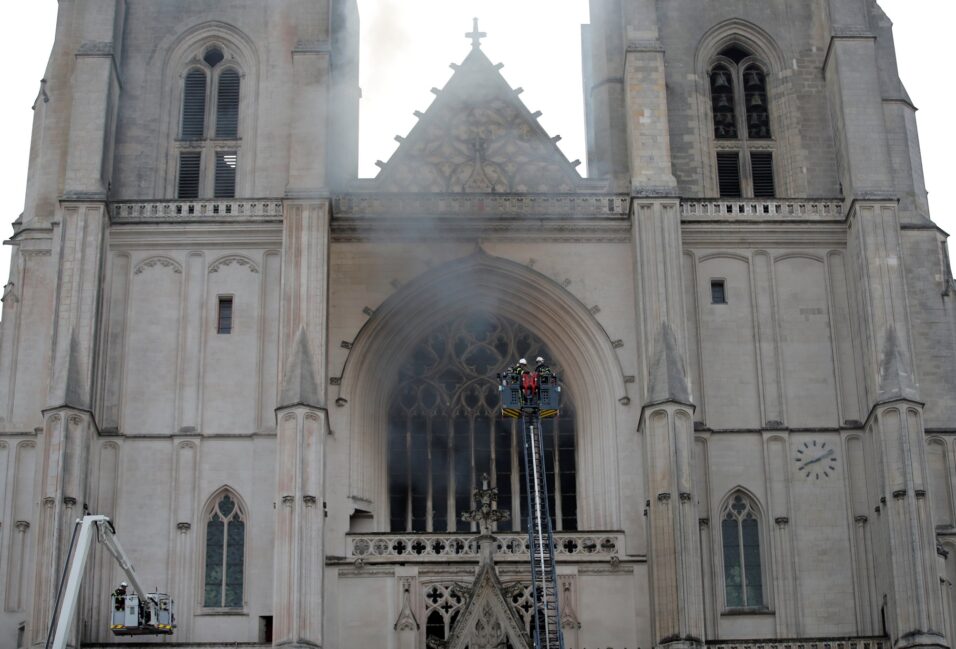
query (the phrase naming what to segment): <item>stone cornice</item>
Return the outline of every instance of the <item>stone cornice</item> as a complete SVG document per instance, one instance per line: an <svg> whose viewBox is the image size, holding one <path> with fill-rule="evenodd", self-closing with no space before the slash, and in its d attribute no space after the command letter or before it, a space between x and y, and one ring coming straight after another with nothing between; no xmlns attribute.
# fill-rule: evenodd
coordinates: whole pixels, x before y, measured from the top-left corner
<svg viewBox="0 0 956 649"><path fill-rule="evenodd" d="M240 247L281 249L282 241L281 221L268 222L264 221L228 222L212 222L199 223L193 222L179 224L160 224L154 223L113 225L110 230L110 249L135 250L149 250L157 248L178 249L193 249L198 246L207 249L229 249Z"/></svg>
<svg viewBox="0 0 956 649"><path fill-rule="evenodd" d="M422 241L455 240L472 241L478 238L525 238L546 241L625 243L630 240L630 221L625 217L598 220L580 219L528 219L489 218L466 220L426 217L417 219L403 219L399 221L388 219L334 219L332 223L332 240L337 243L374 241Z"/></svg>
<svg viewBox="0 0 956 649"><path fill-rule="evenodd" d="M682 241L685 247L756 248L793 248L846 247L847 233L845 222L841 221L831 222L819 222L809 223L798 221L778 221L770 223L744 222L730 222L724 223L683 221L682 226Z"/></svg>

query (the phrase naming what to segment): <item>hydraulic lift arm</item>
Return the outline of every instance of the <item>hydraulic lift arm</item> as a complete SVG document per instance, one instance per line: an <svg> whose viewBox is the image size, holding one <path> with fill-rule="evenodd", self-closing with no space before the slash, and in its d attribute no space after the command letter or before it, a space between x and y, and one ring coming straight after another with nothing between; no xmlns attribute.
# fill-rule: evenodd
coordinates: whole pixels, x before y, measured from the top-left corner
<svg viewBox="0 0 956 649"><path fill-rule="evenodd" d="M117 625L111 625L115 633L126 635L137 634L172 634L172 602L166 594L148 593L139 580L132 563L120 544L110 519L102 515L87 515L77 522L80 527L67 581L58 613L56 630L51 649L65 649L76 610L85 567L94 539L98 538L123 569L131 587L131 595L124 596L127 601L132 599L137 608L137 621L140 617L138 606L141 601L145 608L145 623L132 627L122 627L122 632L117 631Z"/></svg>

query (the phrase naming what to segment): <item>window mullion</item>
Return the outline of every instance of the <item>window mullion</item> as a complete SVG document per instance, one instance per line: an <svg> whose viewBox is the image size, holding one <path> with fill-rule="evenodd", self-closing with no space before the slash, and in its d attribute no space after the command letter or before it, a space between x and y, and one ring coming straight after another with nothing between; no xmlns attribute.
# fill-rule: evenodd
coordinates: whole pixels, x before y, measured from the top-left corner
<svg viewBox="0 0 956 649"><path fill-rule="evenodd" d="M428 415L425 419L426 432L426 473L427 477L426 484L426 512L425 531L430 532L436 531L433 528L434 520L433 511L434 507L433 490L433 459L432 446L433 442L432 427L433 417Z"/></svg>
<svg viewBox="0 0 956 649"><path fill-rule="evenodd" d="M207 116L206 120L207 126L207 139L211 140L215 139L216 130L218 127L216 123L217 119L218 87L218 79L220 75L210 71L209 77L210 81L209 86L209 99L207 102Z"/></svg>
<svg viewBox="0 0 956 649"><path fill-rule="evenodd" d="M741 190L742 197L753 197L754 193L749 151L748 132L748 108L746 102L746 87L742 69L739 65L734 67L735 89L734 99L737 113L738 135L738 140L740 144L740 168Z"/></svg>
<svg viewBox="0 0 956 649"><path fill-rule="evenodd" d="M511 421L511 453L512 467L511 471L512 483L512 498L513 518L512 529L519 532L522 528L521 519L522 513L521 509L524 504L521 497L521 463L519 458L521 439L518 431L519 425L517 418Z"/></svg>
<svg viewBox="0 0 956 649"><path fill-rule="evenodd" d="M412 461L411 462L412 448L411 414L407 414L405 420L406 425L405 429L406 447L406 478L405 482L406 496L406 521L405 530L409 532L413 530L412 525Z"/></svg>
<svg viewBox="0 0 956 649"><path fill-rule="evenodd" d="M750 158L750 149L748 140L743 139L741 149L741 169L742 193L744 197L751 198L755 196L752 165Z"/></svg>
<svg viewBox="0 0 956 649"><path fill-rule="evenodd" d="M446 507L447 511L446 522L446 530L452 532L456 531L458 514L456 510L456 484L454 468L455 464L454 460L455 456L454 451L454 424L453 415L450 415L445 419L447 428L447 456L448 460L446 464L448 489L446 491Z"/></svg>
<svg viewBox="0 0 956 649"><path fill-rule="evenodd" d="M555 528L558 532L563 530L563 521L561 491L561 478L559 456L560 452L559 445L559 427L560 429L559 415L551 420L552 424L553 453L552 462L554 490L553 488L554 510L552 513L554 520Z"/></svg>
<svg viewBox="0 0 956 649"><path fill-rule="evenodd" d="M749 605L747 590L747 577L745 559L745 553L743 529L743 521L739 516L737 519L737 525L739 544L738 548L741 571L741 590L742 600L745 607Z"/></svg>
<svg viewBox="0 0 956 649"><path fill-rule="evenodd" d="M220 607L226 607L226 596L228 576L227 571L228 560L227 562L229 546L228 548L229 536L228 531L230 521L225 518L223 528L223 552L221 562L221 579L219 603Z"/></svg>
<svg viewBox="0 0 956 649"><path fill-rule="evenodd" d="M469 489L469 493L473 492L477 478L476 474L475 451L475 419L473 413L469 418ZM473 532L478 528L475 523L471 521L470 527Z"/></svg>

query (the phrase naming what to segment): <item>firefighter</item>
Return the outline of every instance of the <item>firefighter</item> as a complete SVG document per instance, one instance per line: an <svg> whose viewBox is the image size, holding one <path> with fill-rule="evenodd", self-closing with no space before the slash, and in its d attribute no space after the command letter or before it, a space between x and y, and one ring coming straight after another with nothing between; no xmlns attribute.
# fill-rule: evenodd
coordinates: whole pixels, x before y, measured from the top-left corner
<svg viewBox="0 0 956 649"><path fill-rule="evenodd" d="M128 584L124 581L115 590L113 594L114 598L114 609L121 612L125 607Z"/></svg>

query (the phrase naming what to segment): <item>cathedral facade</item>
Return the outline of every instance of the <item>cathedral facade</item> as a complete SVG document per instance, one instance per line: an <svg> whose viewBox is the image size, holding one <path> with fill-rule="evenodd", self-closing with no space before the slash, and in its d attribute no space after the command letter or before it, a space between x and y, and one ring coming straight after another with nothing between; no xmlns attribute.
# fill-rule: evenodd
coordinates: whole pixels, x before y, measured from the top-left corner
<svg viewBox="0 0 956 649"><path fill-rule="evenodd" d="M580 175L482 48L477 27L463 42L454 74L374 178L358 178L358 13L355 0L60 0L55 45L36 102L25 210L14 224L0 342L0 647L44 647L76 519L86 511L109 516L142 581L174 597L177 628L165 644L180 647L270 646L381 649L524 647L532 618L521 430L499 415L496 373L522 356L545 356L562 379L565 406L543 430L565 649L742 648L901 649L950 646L956 634L956 294L943 233L929 217L913 106L897 73L891 23L874 0L593 0L583 38L589 175ZM92 553L74 627L73 647L136 644L109 633L110 594L124 574L100 546ZM502 513L479 523L471 511L485 475Z"/></svg>

